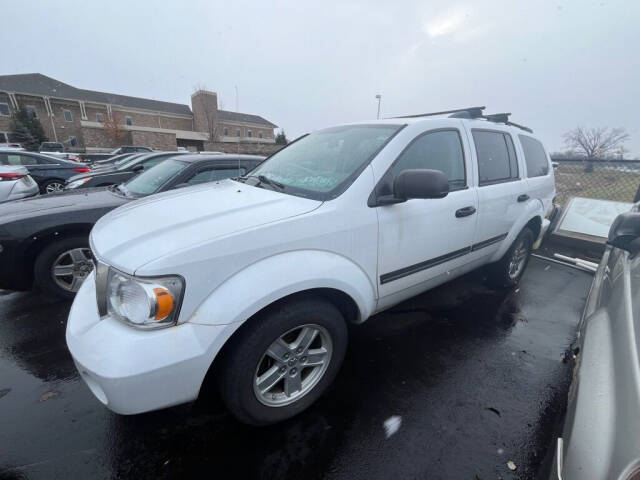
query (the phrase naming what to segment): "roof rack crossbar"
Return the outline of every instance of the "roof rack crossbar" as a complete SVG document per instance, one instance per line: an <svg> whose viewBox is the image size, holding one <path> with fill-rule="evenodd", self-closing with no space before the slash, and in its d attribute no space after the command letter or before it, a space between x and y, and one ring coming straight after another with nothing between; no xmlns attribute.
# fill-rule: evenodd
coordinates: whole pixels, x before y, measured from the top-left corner
<svg viewBox="0 0 640 480"><path fill-rule="evenodd" d="M515 127L520 129L529 133L533 133L533 131L531 128L512 122L507 122L507 125Z"/></svg>
<svg viewBox="0 0 640 480"><path fill-rule="evenodd" d="M464 112L468 114L468 118L477 118L482 116L482 111L487 107L483 106L478 107L470 107L464 108L445 111L433 112L420 114L400 116L394 117L392 118L416 118L428 116L432 116L448 114L456 114Z"/></svg>

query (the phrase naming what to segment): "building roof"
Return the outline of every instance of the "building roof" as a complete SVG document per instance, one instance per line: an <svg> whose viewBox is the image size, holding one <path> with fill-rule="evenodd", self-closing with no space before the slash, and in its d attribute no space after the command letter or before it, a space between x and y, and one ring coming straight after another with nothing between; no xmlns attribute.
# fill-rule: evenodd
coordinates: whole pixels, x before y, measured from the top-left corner
<svg viewBox="0 0 640 480"><path fill-rule="evenodd" d="M192 115L191 109L187 105L102 92L80 89L39 73L31 73L31 74L0 75L0 90L18 93L31 94L101 103L105 103L127 107L144 109L184 115Z"/></svg>
<svg viewBox="0 0 640 480"><path fill-rule="evenodd" d="M218 117L222 120L233 121L243 123L251 123L255 124L264 125L272 128L276 128L278 126L258 115L247 114L229 111L222 110L218 110Z"/></svg>

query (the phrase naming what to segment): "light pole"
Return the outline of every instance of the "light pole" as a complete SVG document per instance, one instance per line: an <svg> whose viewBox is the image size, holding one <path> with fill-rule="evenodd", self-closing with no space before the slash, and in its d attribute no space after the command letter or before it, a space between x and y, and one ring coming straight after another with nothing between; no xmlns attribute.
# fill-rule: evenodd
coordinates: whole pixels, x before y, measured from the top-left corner
<svg viewBox="0 0 640 480"><path fill-rule="evenodd" d="M377 119L381 118L380 117L380 110L381 96L382 95L378 94L374 97L378 100L377 115Z"/></svg>

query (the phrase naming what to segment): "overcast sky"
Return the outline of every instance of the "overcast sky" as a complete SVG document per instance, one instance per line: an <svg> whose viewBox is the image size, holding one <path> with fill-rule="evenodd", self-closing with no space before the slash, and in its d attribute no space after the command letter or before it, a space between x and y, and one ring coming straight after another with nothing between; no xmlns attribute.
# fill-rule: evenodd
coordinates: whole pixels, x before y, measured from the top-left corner
<svg viewBox="0 0 640 480"><path fill-rule="evenodd" d="M562 149L562 134L577 125L625 127L631 135L627 148L640 158L640 27L640 2L636 1L429 1L350 1L346 0L254 2L236 1L39 1L4 0L0 43L3 47L0 74L39 72L77 87L189 104L195 86L202 86L218 92L221 109L236 110L236 85L239 92L239 111L261 115L285 129L289 138L332 124L376 118L376 94L382 94L382 116L409 114L467 106L486 105L489 112L513 112L512 120L532 127L552 151Z"/></svg>

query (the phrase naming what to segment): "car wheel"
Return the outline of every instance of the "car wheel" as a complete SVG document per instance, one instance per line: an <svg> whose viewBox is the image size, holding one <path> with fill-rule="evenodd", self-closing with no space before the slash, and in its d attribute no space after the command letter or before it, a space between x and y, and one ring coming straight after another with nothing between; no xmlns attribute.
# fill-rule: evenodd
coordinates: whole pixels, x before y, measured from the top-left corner
<svg viewBox="0 0 640 480"><path fill-rule="evenodd" d="M68 299L73 298L80 287L93 268L92 256L88 244L88 237L67 237L58 240L50 244L41 251L36 260L34 269L35 284L45 291L62 298Z"/></svg>
<svg viewBox="0 0 640 480"><path fill-rule="evenodd" d="M61 191L64 189L64 182L57 180L49 180L44 182L41 188L41 193L46 194Z"/></svg>
<svg viewBox="0 0 640 480"><path fill-rule="evenodd" d="M508 287L516 285L520 280L527 266L530 256L534 239L534 233L526 226L514 241L503 257L497 262L489 266L489 279L491 284L498 287Z"/></svg>
<svg viewBox="0 0 640 480"><path fill-rule="evenodd" d="M340 311L332 304L320 299L305 298L277 305L252 320L250 324L245 325L226 350L217 377L220 396L228 409L241 422L253 425L267 425L289 418L303 411L316 401L334 379L344 359L348 336L346 323Z"/></svg>

